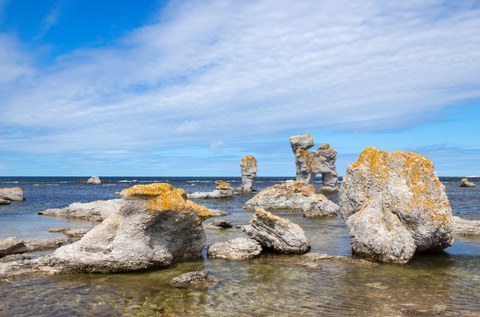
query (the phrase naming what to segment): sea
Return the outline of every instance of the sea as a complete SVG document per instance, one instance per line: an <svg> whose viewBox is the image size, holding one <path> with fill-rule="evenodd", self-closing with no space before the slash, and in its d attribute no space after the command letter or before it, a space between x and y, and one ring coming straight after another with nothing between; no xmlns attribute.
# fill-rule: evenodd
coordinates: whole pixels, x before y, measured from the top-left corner
<svg viewBox="0 0 480 317"><path fill-rule="evenodd" d="M416 254L410 263L404 265L381 264L372 268L339 261L326 262L314 270L299 266L297 255L283 255L268 253L256 259L240 261L202 258L197 260L176 264L171 267L127 274L94 274L22 276L0 281L0 316L480 316L480 238L468 237L456 237L453 245L440 254ZM89 177L0 177L0 187L21 187L27 200L0 207L0 239L15 236L22 239L52 238L61 236L47 231L51 228L66 227L91 227L93 223L36 215L41 211L50 208L62 208L72 203L117 198L121 190L137 184L161 182L185 189L187 193L213 190L217 179L227 180L234 187L240 186L240 178L232 177L101 177L104 182L100 186L78 182ZM300 214L283 211L275 213L291 220L303 228L311 242L313 252L352 257L348 228L340 216L333 218L305 218ZM196 200L208 208L224 210L231 214L223 218L233 223L233 228L225 230L206 230L207 245L246 235L234 226L248 224L254 212L242 209L243 204L256 193L245 195L237 195L229 199ZM445 186L454 214L469 220L480 220L480 188L459 188L460 178L440 178ZM220 283L207 290L173 288L169 284L170 279L183 273L197 270L205 270ZM287 177L259 177L256 183L257 191L292 178ZM337 194L328 197L338 203ZM480 184L480 179L472 178L473 182ZM45 253L30 254L34 258ZM320 179L315 185L321 187Z"/></svg>

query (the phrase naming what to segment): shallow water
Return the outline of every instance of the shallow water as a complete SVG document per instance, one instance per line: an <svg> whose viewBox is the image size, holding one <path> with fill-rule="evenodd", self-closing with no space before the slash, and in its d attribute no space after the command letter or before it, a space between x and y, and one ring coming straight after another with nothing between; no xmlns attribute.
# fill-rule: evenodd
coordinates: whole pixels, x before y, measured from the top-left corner
<svg viewBox="0 0 480 317"><path fill-rule="evenodd" d="M251 261L232 261L206 258L176 265L169 268L134 274L33 276L17 278L9 282L0 282L0 316L180 316L184 315L207 316L394 316L480 316L480 239L456 238L455 244L442 254L417 256L407 265L382 264L374 267L365 267L339 262L323 262L319 271L298 266L298 256L267 254ZM56 218L37 216L36 212L53 207L63 207L72 202L114 198L121 189L131 186L124 178L107 178L109 183L98 186L73 183L74 179L22 179L0 178L0 187L19 186L25 190L26 201L0 207L0 239L14 235L23 238L56 235L45 232L48 228L69 225L80 225ZM341 218L305 218L297 214L283 212L278 214L294 221L304 228L312 243L312 252L351 256L348 231ZM458 178L443 179L454 213L468 219L480 219L480 188L458 188ZM170 287L168 283L171 278L191 270L207 270L220 282L216 287L206 290L187 290ZM250 195L230 199L201 201L208 207L225 210L233 213L225 218L235 225L247 223L254 212L242 210L241 206L248 199ZM213 189L215 179L207 178L194 179L174 178L138 178L139 182L166 181L177 187L183 187L189 192ZM239 229L222 230L207 230L207 244L244 235ZM258 187L262 188L284 180L266 178L259 181ZM237 186L239 179L227 179ZM6 183L19 180L18 184Z"/></svg>

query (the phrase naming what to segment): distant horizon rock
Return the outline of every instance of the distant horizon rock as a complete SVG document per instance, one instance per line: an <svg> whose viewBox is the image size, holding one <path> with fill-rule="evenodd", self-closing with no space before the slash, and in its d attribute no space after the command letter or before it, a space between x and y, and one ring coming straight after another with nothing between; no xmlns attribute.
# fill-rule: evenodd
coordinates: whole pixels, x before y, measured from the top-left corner
<svg viewBox="0 0 480 317"><path fill-rule="evenodd" d="M222 180L218 180L214 182L217 185L215 190L210 192L195 192L187 195L188 199L215 199L228 198L233 196L234 195L234 191L230 184L227 182Z"/></svg>
<svg viewBox="0 0 480 317"><path fill-rule="evenodd" d="M93 176L91 177L87 180L88 185L89 184L95 184L97 185L102 183L101 179L97 176Z"/></svg>
<svg viewBox="0 0 480 317"><path fill-rule="evenodd" d="M24 199L24 193L22 189L18 187L13 187L15 188L0 188L0 200L7 201L23 201ZM5 202L4 204L9 204Z"/></svg>
<svg viewBox="0 0 480 317"><path fill-rule="evenodd" d="M460 187L475 187L478 185L474 184L476 183L470 182L468 178L465 178L461 179L460 183Z"/></svg>

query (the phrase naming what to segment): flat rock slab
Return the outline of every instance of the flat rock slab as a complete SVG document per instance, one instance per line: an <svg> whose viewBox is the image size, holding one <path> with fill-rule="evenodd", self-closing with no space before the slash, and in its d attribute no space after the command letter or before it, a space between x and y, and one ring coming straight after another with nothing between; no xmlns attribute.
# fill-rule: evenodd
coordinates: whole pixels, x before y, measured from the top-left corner
<svg viewBox="0 0 480 317"><path fill-rule="evenodd" d="M119 211L122 205L123 201L120 199L114 199L110 200L100 200L92 202L86 203L71 203L68 207L56 209L48 209L44 211L38 213L39 215L50 216L55 216L69 218L74 218L97 222L102 221L111 215Z"/></svg>
<svg viewBox="0 0 480 317"><path fill-rule="evenodd" d="M3 257L7 255L21 253L27 252L28 250L24 243L24 241L15 237L10 237L6 239L1 241L0 242L0 257Z"/></svg>
<svg viewBox="0 0 480 317"><path fill-rule="evenodd" d="M480 221L468 220L463 219L457 216L453 216L454 227L455 233L456 235L469 236L476 236L480 237Z"/></svg>
<svg viewBox="0 0 480 317"><path fill-rule="evenodd" d="M237 238L225 242L217 243L213 244L208 247L207 252L209 258L218 258L234 260L241 260L254 258L259 256L262 250L261 245L256 241L252 239L244 238Z"/></svg>

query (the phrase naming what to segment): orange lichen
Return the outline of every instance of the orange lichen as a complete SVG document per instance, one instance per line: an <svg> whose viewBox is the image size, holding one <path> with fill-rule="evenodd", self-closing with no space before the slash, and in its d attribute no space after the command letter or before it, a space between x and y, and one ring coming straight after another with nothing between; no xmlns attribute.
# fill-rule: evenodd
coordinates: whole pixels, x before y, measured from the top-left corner
<svg viewBox="0 0 480 317"><path fill-rule="evenodd" d="M263 219L286 225L290 223L289 220L279 217L267 211L262 208L257 208L256 210L256 214L257 218Z"/></svg>
<svg viewBox="0 0 480 317"><path fill-rule="evenodd" d="M216 188L217 189L231 189L231 185L227 182L222 180L217 180L216 182L215 180Z"/></svg>
<svg viewBox="0 0 480 317"><path fill-rule="evenodd" d="M317 149L321 150L325 150L330 149L330 145L328 144L324 144Z"/></svg>
<svg viewBox="0 0 480 317"><path fill-rule="evenodd" d="M257 165L257 161L255 157L251 155L245 155L241 160L240 166L255 166Z"/></svg>

